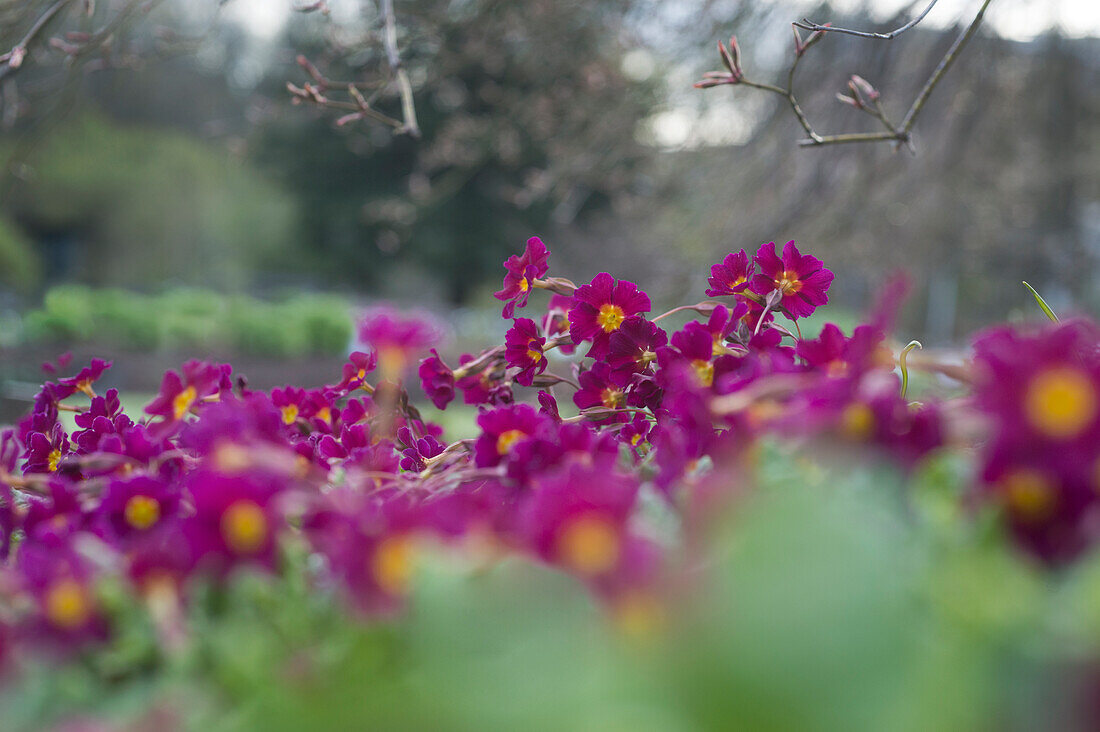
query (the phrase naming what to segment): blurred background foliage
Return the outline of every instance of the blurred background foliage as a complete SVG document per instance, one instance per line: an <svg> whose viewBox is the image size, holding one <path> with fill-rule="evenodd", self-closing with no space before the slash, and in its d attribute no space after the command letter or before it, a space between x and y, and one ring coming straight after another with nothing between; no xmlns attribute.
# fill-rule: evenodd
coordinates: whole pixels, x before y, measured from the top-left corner
<svg viewBox="0 0 1100 732"><path fill-rule="evenodd" d="M96 344L106 347L130 347L146 350L165 350L176 353L211 349L256 356L285 357L315 355L342 356L351 338L350 303L343 297L305 294L292 295L274 303L242 295L222 295L211 290L176 288L157 295L142 295L119 289L96 289L72 285L55 287L47 292L42 308L25 315L26 339L33 342Z"/></svg>

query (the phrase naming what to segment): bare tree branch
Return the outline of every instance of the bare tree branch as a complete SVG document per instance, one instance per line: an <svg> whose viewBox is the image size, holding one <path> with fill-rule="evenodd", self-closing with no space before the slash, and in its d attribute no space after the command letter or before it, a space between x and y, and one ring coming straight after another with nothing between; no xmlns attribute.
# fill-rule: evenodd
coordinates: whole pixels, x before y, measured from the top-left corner
<svg viewBox="0 0 1100 732"><path fill-rule="evenodd" d="M384 42L389 65L395 77L401 99L404 127L400 130L415 138L419 138L421 134L416 115L413 99L413 91L407 71L403 67L397 48L397 34L393 0L381 0L381 4L385 22Z"/></svg>
<svg viewBox="0 0 1100 732"><path fill-rule="evenodd" d="M864 38L891 40L920 23L940 0L931 0L928 6L916 17L904 25L892 31L885 33L868 32L834 27L828 24L822 25L805 18L793 24L797 27L806 30L813 31L830 32L846 34Z"/></svg>
<svg viewBox="0 0 1100 732"><path fill-rule="evenodd" d="M992 0L984 0L976 16L971 23L952 45L939 63L918 95L903 121L899 130L907 135L912 128L917 116L923 108L925 103L936 86L957 58L959 53L976 32L983 19L985 13Z"/></svg>
<svg viewBox="0 0 1100 732"><path fill-rule="evenodd" d="M15 72L21 67L29 45L35 38L57 14L72 2L72 0L59 0L47 9L35 22L21 40L8 52L0 55L0 63L6 64L0 68L0 80Z"/></svg>
<svg viewBox="0 0 1100 732"><path fill-rule="evenodd" d="M817 147L829 145L869 142L894 142L896 146L906 145L911 147L911 134L917 118L934 89L957 59L960 53L977 31L992 0L984 0L970 23L954 42L936 66L908 110L901 124L896 126L891 122L880 101L878 92L860 76L854 74L849 81L850 96L837 94L839 100L876 118L886 128L886 132L870 133L847 133L832 135L822 135L816 132L801 107L794 92L794 77L800 61L806 50L819 41L830 30L863 37L891 39L913 27L925 17L939 0L932 0L922 13L904 26L885 34L870 34L811 23L805 20L793 24L795 48L795 58L788 72L786 87L749 81L741 68L741 54L735 37L731 37L729 50L719 41L720 55L726 71L705 72L703 80L695 84L696 88L710 88L723 85L742 85L783 96L808 137L798 142L800 147ZM804 41L798 32L799 28L811 30L810 36Z"/></svg>

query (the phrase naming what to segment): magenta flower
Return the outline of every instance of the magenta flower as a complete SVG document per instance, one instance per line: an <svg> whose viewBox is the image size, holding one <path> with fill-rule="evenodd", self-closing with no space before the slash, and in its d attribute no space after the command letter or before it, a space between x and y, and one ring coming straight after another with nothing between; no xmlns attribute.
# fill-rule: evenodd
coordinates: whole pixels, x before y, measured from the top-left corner
<svg viewBox="0 0 1100 732"><path fill-rule="evenodd" d="M598 360L604 358L608 353L610 334L618 330L628 317L650 311L651 304L647 295L639 290L635 284L624 280L616 281L609 273L599 273L589 284L579 287L574 294L575 305L569 314L570 332L574 345L584 341L593 342L587 355Z"/></svg>
<svg viewBox="0 0 1100 732"><path fill-rule="evenodd" d="M1071 321L1032 333L1020 332L1006 328L993 330L978 338L974 346L976 364L979 368L979 379L975 389L977 404L994 418L998 437L1018 444L1039 440L1062 449L1080 449L1082 455L1091 455L1090 448L1100 436L1100 358L1097 351L1100 329L1083 321Z"/></svg>
<svg viewBox="0 0 1100 732"><path fill-rule="evenodd" d="M738 252L727 254L721 263L713 265L711 269L711 275L708 279L710 287L706 292L707 297L714 297L739 294L747 288L753 275L753 262L748 256L744 249Z"/></svg>
<svg viewBox="0 0 1100 732"><path fill-rule="evenodd" d="M60 424L55 424L48 434L37 432L31 433L27 442L27 449L24 456L25 460L21 468L28 473L39 473L56 472L61 466L62 461L70 451L70 444L68 436Z"/></svg>
<svg viewBox="0 0 1100 732"><path fill-rule="evenodd" d="M547 360L542 350L547 340L540 335L535 322L526 318L515 319L512 329L505 334L505 357L509 366L520 368L519 372L515 377L515 382L523 386L531 386L535 376L544 372L547 366Z"/></svg>
<svg viewBox="0 0 1100 732"><path fill-rule="evenodd" d="M611 434L599 432L585 423L555 423L545 427L539 435L516 444L507 461L507 474L518 485L529 486L542 480L562 466L577 464L599 467L611 471L619 455L618 443Z"/></svg>
<svg viewBox="0 0 1100 732"><path fill-rule="evenodd" d="M76 646L107 637L107 629L92 587L93 576L87 563L66 543L45 543L29 542L18 551L17 568L25 586L36 602L38 613L36 630L55 641L67 646Z"/></svg>
<svg viewBox="0 0 1100 732"><path fill-rule="evenodd" d="M638 487L633 478L600 468L574 465L567 470L541 482L526 509L524 527L530 545L539 556L583 577L592 578L610 574L618 568L625 555L625 549L628 539L627 522L635 503Z"/></svg>
<svg viewBox="0 0 1100 732"><path fill-rule="evenodd" d="M129 479L112 481L105 490L97 512L103 532L110 538L126 542L150 536L153 532L161 530L168 523L174 521L179 510L180 500L178 491L163 481L147 476L137 476Z"/></svg>
<svg viewBox="0 0 1100 732"><path fill-rule="evenodd" d="M633 453L638 456L640 447L647 442L650 433L654 425L652 419L641 413L637 413L631 422L627 423L619 433L619 439L624 443L630 446Z"/></svg>
<svg viewBox="0 0 1100 732"><path fill-rule="evenodd" d="M278 487L267 479L245 474L231 476L199 469L188 476L186 486L194 505L194 514L184 519L183 530L196 561L221 576L238 563L247 562L273 569L275 558L275 540L283 522L273 507Z"/></svg>
<svg viewBox="0 0 1100 732"><path fill-rule="evenodd" d="M598 361L589 369L579 374L578 381L581 388L573 395L574 404L580 409L602 408L607 409L616 409L626 405L626 389L615 379L610 366L606 362ZM624 422L626 418L625 412L621 417Z"/></svg>
<svg viewBox="0 0 1100 732"><path fill-rule="evenodd" d="M540 405L539 413L549 417L556 423L560 424L562 420L557 402L553 395L549 392L541 389L536 397Z"/></svg>
<svg viewBox="0 0 1100 732"><path fill-rule="evenodd" d="M364 386L367 376L376 369L378 361L377 352L368 353L356 351L349 355L348 362L344 364L342 371L342 378L340 382L328 388L337 395L342 395Z"/></svg>
<svg viewBox="0 0 1100 732"><path fill-rule="evenodd" d="M543 277L548 271L549 251L539 237L531 237L527 242L524 253L519 256L513 255L503 264L507 272L503 281L503 288L494 294L497 299L505 302L501 315L506 319L513 318L515 307L525 307L535 280Z"/></svg>
<svg viewBox="0 0 1100 732"><path fill-rule="evenodd" d="M158 395L145 409L147 414L163 417L165 423L179 422L207 397L213 396L225 387L231 367L227 365L220 366L192 359L183 365L180 373L169 371L165 374Z"/></svg>
<svg viewBox="0 0 1100 732"><path fill-rule="evenodd" d="M367 311L359 323L359 339L372 348L377 357L383 379L395 381L401 378L416 356L438 343L442 336L441 329L432 317L421 313L403 314L383 305Z"/></svg>
<svg viewBox="0 0 1100 732"><path fill-rule="evenodd" d="M350 492L339 492L331 496L328 502L307 514L303 520L303 531L319 553L325 556L333 574L340 580L356 606L364 612L385 613L398 609L409 592L416 568L420 537L429 527L434 517L431 510L419 496L385 490L368 499Z"/></svg>
<svg viewBox="0 0 1100 732"><path fill-rule="evenodd" d="M487 404L500 405L511 404L513 400L512 390L509 384L493 377L494 366L487 365L456 379L456 386L463 391L464 403L469 404ZM460 369L475 359L472 355L464 354L460 357Z"/></svg>
<svg viewBox="0 0 1100 732"><path fill-rule="evenodd" d="M456 380L453 371L443 361L434 347L431 351L431 356L422 360L418 369L418 373L423 390L428 397L438 409L443 410L455 397Z"/></svg>
<svg viewBox="0 0 1100 732"><path fill-rule="evenodd" d="M96 451L105 436L115 434L122 434L135 423L123 412L117 389L109 389L104 396L96 396L92 400L88 410L76 415L74 419L77 426L83 428L73 433L72 438L82 451L87 453Z"/></svg>
<svg viewBox="0 0 1100 732"><path fill-rule="evenodd" d="M619 328L609 336L607 362L611 370L611 377L615 382L624 387L630 384L634 375L642 373L652 373L652 364L657 360L656 352L667 343L667 334L655 324L640 316L632 316L624 320Z"/></svg>
<svg viewBox="0 0 1100 732"><path fill-rule="evenodd" d="M446 446L433 436L429 435L416 439L409 428L403 427L398 432L399 439L406 446L402 453L400 466L403 470L419 472L425 470L427 466L425 460L436 457L442 453Z"/></svg>
<svg viewBox="0 0 1100 732"><path fill-rule="evenodd" d="M279 411L283 423L289 427L297 424L299 418L305 418L303 411L307 396L306 390L290 386L287 386L281 389L277 388L271 391L271 402Z"/></svg>
<svg viewBox="0 0 1100 732"><path fill-rule="evenodd" d="M751 280L750 289L763 297L777 291L781 296L779 304L793 319L809 316L819 306L827 303L827 291L834 277L833 273L824 267L821 261L809 255L801 255L792 240L784 246L782 260L776 255L774 242L762 245L753 259L761 271Z"/></svg>
<svg viewBox="0 0 1100 732"><path fill-rule="evenodd" d="M63 387L70 388L76 391L80 391L91 397L95 396L92 385L101 378L103 373L112 366L112 362L97 358L93 358L89 366L84 368L76 375L72 377L59 379L58 384Z"/></svg>
<svg viewBox="0 0 1100 732"><path fill-rule="evenodd" d="M475 444L475 459L478 467L489 467L497 465L507 458L512 451L519 443L540 435L542 431L549 423L548 419L527 404L515 404L497 409L482 412L477 419L481 434Z"/></svg>
<svg viewBox="0 0 1100 732"><path fill-rule="evenodd" d="M1100 501L1095 490L1096 480L1086 465L1055 452L996 444L987 451L981 477L980 496L1001 508L1013 538L1024 550L1050 564L1061 564L1076 558L1096 543L1095 524L1100 518Z"/></svg>
<svg viewBox="0 0 1100 732"><path fill-rule="evenodd" d="M88 522L85 509L77 492L77 485L60 478L50 479L47 496L36 496L29 499L27 510L21 525L26 536L35 543L56 543L65 540L74 533L84 529Z"/></svg>

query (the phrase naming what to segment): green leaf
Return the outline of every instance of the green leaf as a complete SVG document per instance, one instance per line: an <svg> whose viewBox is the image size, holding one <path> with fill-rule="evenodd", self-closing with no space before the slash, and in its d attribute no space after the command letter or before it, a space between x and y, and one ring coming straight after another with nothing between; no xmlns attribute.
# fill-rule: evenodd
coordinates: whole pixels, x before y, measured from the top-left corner
<svg viewBox="0 0 1100 732"><path fill-rule="evenodd" d="M1024 281L1021 283L1029 290L1044 313L1052 322L1059 322L1057 315L1052 310L1045 301L1033 287L1028 282Z"/></svg>

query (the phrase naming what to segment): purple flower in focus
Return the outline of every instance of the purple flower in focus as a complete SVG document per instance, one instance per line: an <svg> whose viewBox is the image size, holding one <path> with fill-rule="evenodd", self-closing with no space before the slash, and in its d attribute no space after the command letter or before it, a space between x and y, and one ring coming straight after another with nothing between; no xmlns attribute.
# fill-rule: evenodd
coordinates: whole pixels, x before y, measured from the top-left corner
<svg viewBox="0 0 1100 732"><path fill-rule="evenodd" d="M618 330L628 317L650 311L651 304L647 295L639 290L634 283L623 280L616 281L609 273L599 273L589 284L579 287L574 294L575 305L569 314L570 332L574 345L584 341L593 342L587 355L598 360L606 357L609 347L610 334Z"/></svg>
<svg viewBox="0 0 1100 732"><path fill-rule="evenodd" d="M454 372L443 361L434 347L431 351L431 356L422 360L419 367L418 372L424 392L438 409L443 410L455 397L455 391L456 385Z"/></svg>
<svg viewBox="0 0 1100 732"><path fill-rule="evenodd" d="M635 374L652 372L652 365L656 360L656 352L667 343L667 334L655 324L640 316L632 316L623 321L619 329L612 333L608 341L608 353L606 361L611 370L611 379L623 387L628 386Z"/></svg>
<svg viewBox="0 0 1100 732"><path fill-rule="evenodd" d="M508 365L512 367L517 367L521 370L515 377L515 382L523 386L531 386L535 375L540 374L546 369L547 363L543 350L546 340L540 334L534 321L526 318L515 319L513 327L506 333L505 344L505 355Z"/></svg>
<svg viewBox="0 0 1100 732"><path fill-rule="evenodd" d="M481 412L477 420L481 433L475 444L475 460L478 467L489 467L494 466L505 460L517 444L537 436L549 423L548 418L540 414L531 406L524 404L515 404L497 409Z"/></svg>
<svg viewBox="0 0 1100 732"><path fill-rule="evenodd" d="M774 242L762 245L753 258L761 272L751 280L750 289L764 298L772 292L779 292L781 296L779 305L794 319L811 315L817 307L826 304L828 299L826 293L834 277L833 273L824 267L821 261L809 255L802 255L792 240L784 246L782 258L776 255Z"/></svg>
<svg viewBox="0 0 1100 732"><path fill-rule="evenodd" d="M504 264L506 271L502 289L494 294L497 299L505 302L502 312L502 317L509 319L513 318L515 308L525 307L535 280L543 277L548 271L549 251L539 237L532 237L527 241L524 253L520 256L512 255Z"/></svg>
<svg viewBox="0 0 1100 732"><path fill-rule="evenodd" d="M728 254L721 263L713 265L711 269L711 275L708 279L710 287L706 292L707 297L714 297L738 294L747 288L753 275L753 262L748 256L744 249L737 252Z"/></svg>

